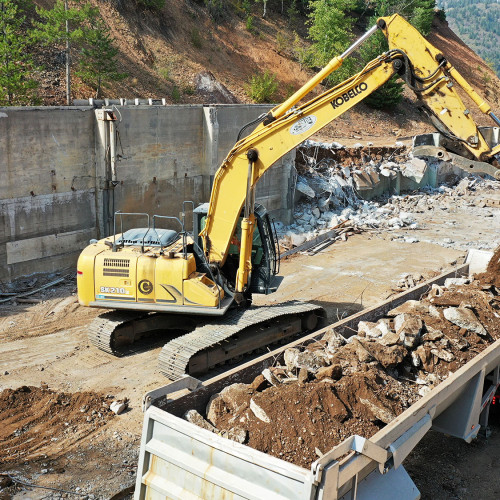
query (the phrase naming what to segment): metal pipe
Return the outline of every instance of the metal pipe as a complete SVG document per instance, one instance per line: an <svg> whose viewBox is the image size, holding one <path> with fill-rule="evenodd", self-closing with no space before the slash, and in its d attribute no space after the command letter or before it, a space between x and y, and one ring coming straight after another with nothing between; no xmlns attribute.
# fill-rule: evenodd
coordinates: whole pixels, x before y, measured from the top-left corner
<svg viewBox="0 0 500 500"><path fill-rule="evenodd" d="M489 113L489 114L491 118L495 121L498 126L500 126L500 119L492 112Z"/></svg>
<svg viewBox="0 0 500 500"><path fill-rule="evenodd" d="M109 121L109 127L110 157L111 179L114 183L117 179L116 170L116 127L114 121Z"/></svg>
<svg viewBox="0 0 500 500"><path fill-rule="evenodd" d="M251 210L251 201L252 196L251 195L253 176L253 163L249 158L248 165L247 184L244 211L244 217L246 220L250 216Z"/></svg>
<svg viewBox="0 0 500 500"><path fill-rule="evenodd" d="M344 59L347 57L363 43L370 37L379 29L378 25L375 25L371 28L363 35L350 46L340 57Z"/></svg>

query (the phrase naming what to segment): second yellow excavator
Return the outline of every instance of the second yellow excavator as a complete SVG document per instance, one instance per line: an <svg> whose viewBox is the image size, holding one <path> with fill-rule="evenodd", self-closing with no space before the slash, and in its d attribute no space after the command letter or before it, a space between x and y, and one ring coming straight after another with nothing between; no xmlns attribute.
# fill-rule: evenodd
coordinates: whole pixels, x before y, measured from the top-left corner
<svg viewBox="0 0 500 500"><path fill-rule="evenodd" d="M193 209L193 232L188 232L185 225L186 201L181 218L142 214L148 221L145 227L125 231L116 229L129 214L115 213L115 234L91 244L81 253L78 263L78 297L81 305L115 310L97 318L89 328L89 339L101 349L118 355L122 346L153 330L173 329L189 332L167 343L160 354L160 370L172 380L187 372L198 374L217 364L268 344L316 327L322 316L322 309L312 304L296 302L267 307L249 307L252 293L273 293L278 285L279 254L275 229L264 207L255 205L255 188L259 179L277 160L383 85L397 73L415 93L441 134L421 146L421 154L449 159L468 171L486 173L500 179L496 156L500 151L497 128L480 129L456 91L457 84L498 126L500 122L490 107L472 88L443 55L398 14L380 19L377 24L340 56L334 58L313 78L286 101L242 130L256 126L252 132L238 140L216 173L209 203ZM303 104L299 104L303 97L340 66L345 58L378 29L388 38L389 50L370 62L356 75ZM158 227L166 219L176 220L180 232ZM199 316L203 316L204 322L200 327Z"/></svg>

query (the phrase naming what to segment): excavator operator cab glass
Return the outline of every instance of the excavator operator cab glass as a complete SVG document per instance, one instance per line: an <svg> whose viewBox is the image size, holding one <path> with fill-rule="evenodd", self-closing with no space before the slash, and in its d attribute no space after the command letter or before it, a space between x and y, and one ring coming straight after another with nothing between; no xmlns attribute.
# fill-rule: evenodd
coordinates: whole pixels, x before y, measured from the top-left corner
<svg viewBox="0 0 500 500"><path fill-rule="evenodd" d="M253 233L252 252L252 269L248 291L252 293L267 294L273 292L276 288L271 285L271 280L277 273L277 260L279 257L276 250L276 245L272 225L266 210L262 205L255 204L254 214L256 218L256 226ZM239 264L239 256L241 248L241 223L244 217L241 215L239 219L228 249L228 256L222 270L223 274L232 282L235 282L237 269ZM208 208L208 204L204 204L194 210L194 233L198 235L205 226L206 216ZM201 249L202 242L200 237L198 244Z"/></svg>

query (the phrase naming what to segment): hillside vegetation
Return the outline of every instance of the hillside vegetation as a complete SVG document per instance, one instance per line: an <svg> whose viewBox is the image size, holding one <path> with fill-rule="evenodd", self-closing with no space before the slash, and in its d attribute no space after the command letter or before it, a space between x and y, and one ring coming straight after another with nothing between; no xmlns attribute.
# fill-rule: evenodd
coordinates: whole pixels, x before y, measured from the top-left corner
<svg viewBox="0 0 500 500"><path fill-rule="evenodd" d="M344 47L363 33L374 21L374 15L382 13L378 7L390 5L392 10L409 3L390 0L376 2L360 0L270 0L266 2L250 0L180 0L163 2L159 0L90 0L90 4L97 8L105 28L105 35L110 37L116 50L116 73L124 77L103 82L101 96L112 98L165 98L167 103L209 103L254 102L262 99L249 89L253 79L267 75L272 91L264 100L280 102L308 80L325 62L311 57L315 40L309 34L311 5L326 3L330 12L343 5L342 15L349 21L344 34ZM362 104L344 115L325 131L327 137L394 134L397 138L431 130L417 113L414 94L405 88L402 102L384 110L377 110ZM491 69L450 30L446 22L437 17L428 19L428 8L423 14L408 12L429 24L431 42L437 46L480 93L490 100L497 112L500 99L498 90L500 82ZM65 105L65 69L64 44L48 47L36 45L31 49L37 70L35 76L39 84L36 94L42 105ZM96 97L96 89L74 70L84 51L72 49L72 99ZM34 5L48 9L55 4L54 0L35 0ZM333 40L334 51L325 58L339 53L344 49ZM26 20L39 17L34 8L26 16ZM489 120L475 114L481 124L489 124ZM380 47L370 57L380 53ZM79 3L69 1L70 6ZM421 4L433 5L432 1Z"/></svg>
<svg viewBox="0 0 500 500"><path fill-rule="evenodd" d="M499 49L500 39L500 4L499 0L488 1L472 0L439 0L439 4L445 9L447 19L451 27L462 39L467 44L492 66L498 76L500 74L500 53Z"/></svg>

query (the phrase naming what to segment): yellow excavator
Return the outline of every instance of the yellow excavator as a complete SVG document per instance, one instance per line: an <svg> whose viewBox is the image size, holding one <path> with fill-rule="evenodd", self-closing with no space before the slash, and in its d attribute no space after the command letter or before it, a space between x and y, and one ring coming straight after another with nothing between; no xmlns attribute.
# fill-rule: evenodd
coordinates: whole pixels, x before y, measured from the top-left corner
<svg viewBox="0 0 500 500"><path fill-rule="evenodd" d="M497 127L479 128L456 91L459 85L481 110L500 125L487 102L480 97L442 54L402 17L395 15L377 20L377 24L340 56L334 58L313 78L282 104L243 128L237 141L216 173L209 203L193 209L193 232L186 231L186 212L190 202L185 202L180 218L142 214L148 220L147 227L123 230L123 219L131 214L115 213L114 235L89 244L79 256L77 275L79 303L83 305L114 310L99 316L89 327L89 339L100 349L116 354L126 345L154 330L178 330L188 332L169 341L161 351L159 365L161 372L173 380L186 373L198 374L217 364L277 341L315 328L323 315L321 307L296 301L269 307L249 307L252 293L272 294L278 287L279 252L274 227L264 207L255 204L255 188L259 179L280 158L398 74L414 92L440 132L419 146L421 155L446 159L471 172L481 172L500 178L496 156L500 151ZM343 60L379 29L387 36L389 50L367 64L359 73L303 104L299 104L307 94L342 64ZM175 220L181 231L158 227L167 220ZM252 126L256 128L244 137L244 131Z"/></svg>

